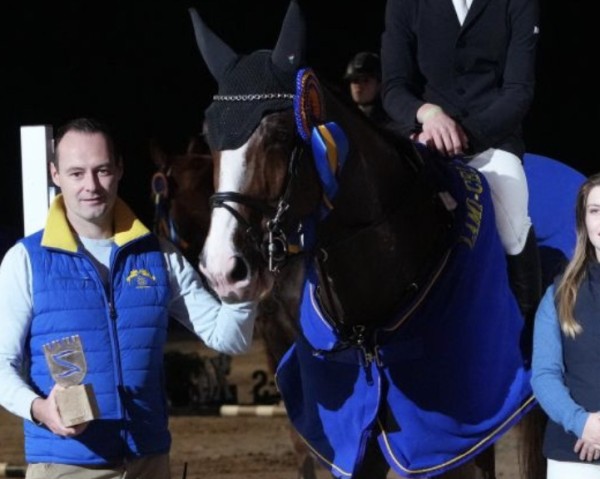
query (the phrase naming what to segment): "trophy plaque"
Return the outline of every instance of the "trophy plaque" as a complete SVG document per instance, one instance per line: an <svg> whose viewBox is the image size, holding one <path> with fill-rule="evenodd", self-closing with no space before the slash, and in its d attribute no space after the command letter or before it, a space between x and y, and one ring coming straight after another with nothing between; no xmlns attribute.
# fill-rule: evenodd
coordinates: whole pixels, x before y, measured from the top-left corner
<svg viewBox="0 0 600 479"><path fill-rule="evenodd" d="M56 391L56 401L63 424L69 427L90 421L99 417L99 412L92 385L82 383L87 371L87 365L80 335L73 335L43 345L46 361L53 379L65 389Z"/></svg>

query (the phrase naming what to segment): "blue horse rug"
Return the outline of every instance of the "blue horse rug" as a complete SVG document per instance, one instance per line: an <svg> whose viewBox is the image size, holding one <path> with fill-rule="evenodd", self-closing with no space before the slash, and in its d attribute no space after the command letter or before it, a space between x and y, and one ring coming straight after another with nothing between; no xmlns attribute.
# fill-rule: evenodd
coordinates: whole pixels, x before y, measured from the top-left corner
<svg viewBox="0 0 600 479"><path fill-rule="evenodd" d="M307 444L336 477L349 478L361 463L368 438L375 434L390 466L402 476L414 478L431 477L463 464L491 445L534 405L527 359L522 356L520 345L523 323L516 301L509 287L504 253L496 230L493 207L485 177L458 160L446 165L447 190L456 202L454 240L444 265L423 301L394 318L385 329L378 331L374 354L368 354L355 347L340 350L340 340L322 314L315 295L316 275L309 266L303 292L300 319L303 336L290 349L280 363L275 377L290 419Z"/></svg>
<svg viewBox="0 0 600 479"><path fill-rule="evenodd" d="M551 158L537 154L525 153L523 161L530 194L529 212L536 231L536 236L542 262L543 278L544 285L549 285L564 265L572 256L576 241L575 232L575 207L577 192L586 178L583 174L563 163Z"/></svg>

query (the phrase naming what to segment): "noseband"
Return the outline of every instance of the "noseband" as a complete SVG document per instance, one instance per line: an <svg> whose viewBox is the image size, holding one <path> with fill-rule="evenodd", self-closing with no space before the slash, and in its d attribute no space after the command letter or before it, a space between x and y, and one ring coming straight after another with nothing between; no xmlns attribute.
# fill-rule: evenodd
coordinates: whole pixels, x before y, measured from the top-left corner
<svg viewBox="0 0 600 479"><path fill-rule="evenodd" d="M245 233L249 236L256 249L260 252L267 263L270 272L277 273L286 262L291 253L287 234L284 230L284 226L291 201L293 181L295 177L296 166L305 151L302 142L298 141L292 152L289 162L285 188L277 203L277 207L272 206L266 202L237 192L217 192L210 197L210 205L212 209L221 207L227 210L238 222L244 229ZM260 213L261 218L265 220L266 238L261 229L261 222L252 224L232 206L227 203L235 203L240 204Z"/></svg>

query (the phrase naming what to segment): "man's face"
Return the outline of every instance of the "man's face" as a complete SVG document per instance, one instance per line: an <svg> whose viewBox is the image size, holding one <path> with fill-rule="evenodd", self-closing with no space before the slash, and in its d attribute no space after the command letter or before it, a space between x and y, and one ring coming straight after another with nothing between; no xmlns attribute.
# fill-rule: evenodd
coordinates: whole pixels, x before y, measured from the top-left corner
<svg viewBox="0 0 600 479"><path fill-rule="evenodd" d="M105 233L112 234L113 209L117 195L118 184L122 174L122 168L111 159L109 148L103 135L99 133L85 133L72 131L65 134L57 146L57 165L51 164L50 168L53 181L60 188L63 195L69 221L78 234L94 236L99 230Z"/></svg>
<svg viewBox="0 0 600 479"><path fill-rule="evenodd" d="M364 75L365 76L358 76L350 82L350 90L353 101L359 105L368 105L374 102L379 94L380 88L380 83L376 77Z"/></svg>

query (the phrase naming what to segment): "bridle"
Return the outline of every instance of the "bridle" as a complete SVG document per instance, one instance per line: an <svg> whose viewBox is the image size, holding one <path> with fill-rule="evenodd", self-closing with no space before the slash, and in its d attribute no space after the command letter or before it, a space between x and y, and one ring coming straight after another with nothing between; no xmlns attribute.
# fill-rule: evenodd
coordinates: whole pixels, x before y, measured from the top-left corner
<svg viewBox="0 0 600 479"><path fill-rule="evenodd" d="M169 240L178 247L181 251L185 251L189 247L189 243L179 235L177 226L173 220L170 213L171 201L170 193L171 173L171 167L164 171L159 171L154 174L152 178L151 183L155 206L153 226L153 231L157 236L165 238Z"/></svg>
<svg viewBox="0 0 600 479"><path fill-rule="evenodd" d="M304 145L298 138L289 159L285 187L275 207L263 200L258 199L236 192L216 192L210 198L211 209L218 208L224 208L231 214L242 227L251 240L255 248L261 253L267 264L269 271L273 273L278 273L296 248L290 242L291 231L286 232L287 216L291 205L293 188L295 182L297 165L304 154ZM266 232L262 230L261 221L254 225L228 203L236 203L247 207L259 213L261 218L265 223Z"/></svg>

